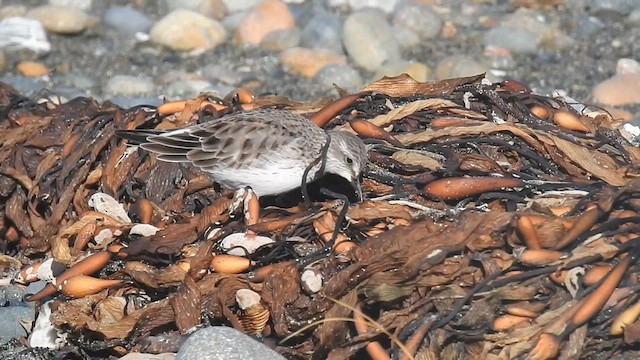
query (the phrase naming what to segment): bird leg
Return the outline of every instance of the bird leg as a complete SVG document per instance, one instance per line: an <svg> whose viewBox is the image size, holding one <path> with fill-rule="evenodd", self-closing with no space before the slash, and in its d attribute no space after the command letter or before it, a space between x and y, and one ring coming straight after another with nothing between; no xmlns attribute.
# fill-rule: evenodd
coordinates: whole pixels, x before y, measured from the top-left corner
<svg viewBox="0 0 640 360"><path fill-rule="evenodd" d="M236 191L232 203L229 207L229 213L234 214L238 212L241 207L242 207L245 219L244 222L247 227L253 225L257 224L259 219L260 207L257 195L254 192L249 186ZM255 233L251 230L247 230L247 235L255 235Z"/></svg>

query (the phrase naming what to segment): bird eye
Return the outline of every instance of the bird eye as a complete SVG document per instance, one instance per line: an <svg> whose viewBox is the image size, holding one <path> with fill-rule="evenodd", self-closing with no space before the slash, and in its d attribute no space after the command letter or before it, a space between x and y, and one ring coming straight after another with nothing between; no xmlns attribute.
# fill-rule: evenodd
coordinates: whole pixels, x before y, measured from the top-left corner
<svg viewBox="0 0 640 360"><path fill-rule="evenodd" d="M346 160L347 164L351 165L354 162L352 158L347 157Z"/></svg>

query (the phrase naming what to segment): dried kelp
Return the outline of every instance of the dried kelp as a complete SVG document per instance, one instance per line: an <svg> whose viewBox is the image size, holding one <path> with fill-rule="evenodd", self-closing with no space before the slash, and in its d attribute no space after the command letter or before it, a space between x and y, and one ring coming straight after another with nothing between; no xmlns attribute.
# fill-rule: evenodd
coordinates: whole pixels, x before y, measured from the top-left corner
<svg viewBox="0 0 640 360"><path fill-rule="evenodd" d="M640 215L640 152L619 129L621 124L604 112L557 98L536 95L514 81L487 85L477 76L424 84L402 75L381 80L320 110L326 100L304 105L274 96L252 97L242 88L222 100L205 94L189 101L126 109L80 97L62 105L32 102L0 83L0 231L4 253L0 269L15 282L43 280L53 283L25 299L39 302L56 297L51 322L66 335L71 346L95 357L138 351L175 351L183 335L204 323L227 325L263 339L289 358L472 358L495 359L608 358L616 354L632 354L640 338L637 262ZM256 218L228 189L219 189L205 174L164 162L114 136L117 129L170 129L257 107L279 107L310 115L316 125L357 133L369 143L369 165L362 181L366 199L354 204L352 190L329 176L309 185L310 202L304 203L299 190L263 200L259 223L244 223L245 217ZM243 245L260 236L260 246Z"/></svg>

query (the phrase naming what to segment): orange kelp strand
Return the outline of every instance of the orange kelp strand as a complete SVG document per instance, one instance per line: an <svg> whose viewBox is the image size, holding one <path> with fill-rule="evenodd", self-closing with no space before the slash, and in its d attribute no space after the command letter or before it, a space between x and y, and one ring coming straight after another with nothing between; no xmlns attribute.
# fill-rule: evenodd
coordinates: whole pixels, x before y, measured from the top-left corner
<svg viewBox="0 0 640 360"><path fill-rule="evenodd" d="M536 250L526 250L521 253L518 259L522 264L534 266L542 266L547 265L560 259L566 254L562 252L552 250L542 249L538 249Z"/></svg>
<svg viewBox="0 0 640 360"><path fill-rule="evenodd" d="M608 274L603 282L592 292L583 299L578 306L578 308L571 319L571 322L576 328L582 325L588 321L600 311L621 280L623 275L637 256L627 256L617 263Z"/></svg>
<svg viewBox="0 0 640 360"><path fill-rule="evenodd" d="M105 289L122 284L121 280L102 279L84 275L77 275L65 280L58 285L58 290L62 292L66 296L73 298L81 298L86 296L95 294Z"/></svg>
<svg viewBox="0 0 640 360"><path fill-rule="evenodd" d="M436 180L425 185L424 189L426 193L434 197L444 200L457 200L491 191L524 186L525 182L521 179L511 178L487 177L458 177L456 178L447 178Z"/></svg>
<svg viewBox="0 0 640 360"><path fill-rule="evenodd" d="M519 233L524 243L528 249L533 250L537 250L542 248L539 240L537 232L532 222L528 216L522 216L518 219L517 228Z"/></svg>
<svg viewBox="0 0 640 360"><path fill-rule="evenodd" d="M590 206L584 213L577 218L569 230L558 242L553 248L557 250L563 248L567 246L585 232L589 230L597 221L602 214L602 211L595 205Z"/></svg>
<svg viewBox="0 0 640 360"><path fill-rule="evenodd" d="M405 146L391 134L378 126L366 120L353 119L349 121L350 126L356 133L366 138L382 139L397 147L404 148Z"/></svg>
<svg viewBox="0 0 640 360"><path fill-rule="evenodd" d="M56 284L60 284L65 280L73 276L94 274L100 270L110 261L112 253L108 251L100 251L78 262L61 274L56 279ZM53 284L49 284L37 293L25 299L27 301L38 301L55 294L56 288Z"/></svg>
<svg viewBox="0 0 640 360"><path fill-rule="evenodd" d="M345 109L354 102L361 97L367 93L365 92L361 92L351 95L345 96L325 106L317 112L311 115L309 119L312 123L322 128L332 119L338 114Z"/></svg>
<svg viewBox="0 0 640 360"><path fill-rule="evenodd" d="M366 350L372 360L390 360L390 357L380 343L376 341L370 341L366 346ZM365 334L369 326L368 326L366 321L364 317L361 313L361 308L359 304L356 307L356 311L353 312L354 323L356 330L359 335Z"/></svg>
<svg viewBox="0 0 640 360"><path fill-rule="evenodd" d="M492 327L494 331L506 331L511 329L519 325L527 322L532 319L528 317L518 316L516 315L507 314L497 317L494 321Z"/></svg>
<svg viewBox="0 0 640 360"><path fill-rule="evenodd" d="M236 274L241 273L247 270L252 265L252 261L244 257L224 254L214 255L209 268L218 273L232 274Z"/></svg>

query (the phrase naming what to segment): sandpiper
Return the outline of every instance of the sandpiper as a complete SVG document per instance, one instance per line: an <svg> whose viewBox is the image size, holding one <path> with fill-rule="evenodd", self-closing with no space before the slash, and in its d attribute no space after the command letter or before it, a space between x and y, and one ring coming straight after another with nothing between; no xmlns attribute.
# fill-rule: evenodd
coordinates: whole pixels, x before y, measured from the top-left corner
<svg viewBox="0 0 640 360"><path fill-rule="evenodd" d="M228 115L199 124L169 131L141 130L118 131L117 135L139 145L144 149L158 154L158 159L163 161L187 163L210 175L220 185L233 190L250 187L257 196L276 195L300 187L305 169L315 162L308 173L307 183L322 176L324 172L336 174L351 182L361 198L359 178L367 162L367 151L363 142L356 136L349 133L337 131L325 131L312 123L306 118L286 110L260 109Z"/></svg>

